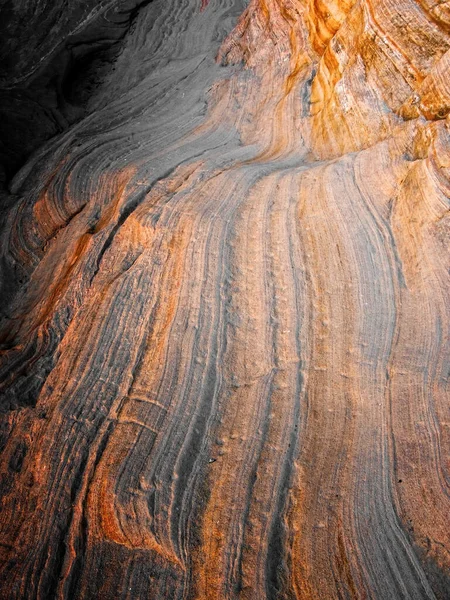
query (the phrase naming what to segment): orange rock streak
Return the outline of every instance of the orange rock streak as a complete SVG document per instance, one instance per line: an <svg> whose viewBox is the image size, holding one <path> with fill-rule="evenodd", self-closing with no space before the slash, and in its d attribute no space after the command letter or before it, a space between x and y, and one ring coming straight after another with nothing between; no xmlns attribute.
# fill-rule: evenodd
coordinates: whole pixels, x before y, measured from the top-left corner
<svg viewBox="0 0 450 600"><path fill-rule="evenodd" d="M449 378L450 104L449 80L450 17L445 4L409 1L216 0L212 2L156 0L142 8L108 79L103 83L89 117L50 142L45 155L34 157L13 183L16 197L7 210L1 248L4 279L13 281L1 319L2 424L1 598L123 598L223 600L440 599L449 598Z"/></svg>

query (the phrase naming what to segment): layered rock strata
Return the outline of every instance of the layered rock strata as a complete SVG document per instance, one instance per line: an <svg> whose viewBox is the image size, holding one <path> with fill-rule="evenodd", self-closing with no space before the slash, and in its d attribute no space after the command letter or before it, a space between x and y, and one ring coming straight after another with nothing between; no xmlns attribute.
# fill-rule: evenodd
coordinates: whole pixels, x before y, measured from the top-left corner
<svg viewBox="0 0 450 600"><path fill-rule="evenodd" d="M447 5L409 0L312 1L301 0L156 0L141 7L78 121L38 149L10 183L1 233L2 294L1 331L1 598L268 599L446 599L449 593L449 299L450 95L448 79L450 14ZM18 52L18 73L33 69L30 56ZM61 42L58 26L46 44L53 49Z"/></svg>

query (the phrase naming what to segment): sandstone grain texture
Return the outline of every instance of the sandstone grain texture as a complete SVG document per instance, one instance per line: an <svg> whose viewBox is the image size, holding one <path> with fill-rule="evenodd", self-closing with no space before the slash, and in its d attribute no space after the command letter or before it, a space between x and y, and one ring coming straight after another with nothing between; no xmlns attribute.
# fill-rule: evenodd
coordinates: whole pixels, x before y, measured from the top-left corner
<svg viewBox="0 0 450 600"><path fill-rule="evenodd" d="M131 6L115 52L75 121L38 148L9 184L1 234L1 430L0 595L1 599L302 600L316 599L443 600L450 597L449 399L450 83L450 11L446 3L380 0L156 0ZM83 31L86 11L126 4L110 3L61 3L61 12L39 1L54 26L44 41L34 41L46 56L74 29ZM8 66L10 81L37 68L17 40L17 67Z"/></svg>

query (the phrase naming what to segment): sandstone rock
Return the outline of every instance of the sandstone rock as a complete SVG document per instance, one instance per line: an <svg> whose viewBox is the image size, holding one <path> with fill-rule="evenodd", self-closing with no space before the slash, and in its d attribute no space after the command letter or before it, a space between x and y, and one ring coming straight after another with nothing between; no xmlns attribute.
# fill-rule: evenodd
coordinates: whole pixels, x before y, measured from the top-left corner
<svg viewBox="0 0 450 600"><path fill-rule="evenodd" d="M2 509L0 513L1 598L281 599L445 599L449 589L449 325L450 157L448 64L450 15L446 4L403 1L195 0L155 0L150 3L8 3L5 74L3 110L40 135L31 157L9 182L0 237L2 281L0 374ZM64 124L32 124L27 103L51 71L64 82ZM66 49L76 47L80 61L70 78L61 79ZM30 150L6 164L9 178ZM7 156L12 133L6 128L3 154ZM46 111L56 85L39 103Z"/></svg>

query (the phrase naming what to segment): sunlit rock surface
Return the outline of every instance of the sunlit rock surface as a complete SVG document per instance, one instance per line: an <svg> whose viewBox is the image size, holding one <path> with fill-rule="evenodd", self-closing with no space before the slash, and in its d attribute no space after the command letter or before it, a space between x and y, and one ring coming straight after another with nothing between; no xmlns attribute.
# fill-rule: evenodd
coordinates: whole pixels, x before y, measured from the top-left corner
<svg viewBox="0 0 450 600"><path fill-rule="evenodd" d="M8 35L2 43L9 60L2 77L3 113L41 137L23 153L7 126L2 139L6 177L23 164L2 193L1 430L0 595L2 599L192 599L211 600L446 599L450 597L449 403L450 79L450 10L446 3L376 0L155 0L151 2L36 2L37 9L24 20L31 3L8 2ZM19 91L29 102L33 89L40 89L39 104L46 112L59 88L61 100L54 114L66 116L59 130L31 121L13 98ZM75 61L74 71L62 77L61 66ZM44 87L52 72L60 83Z"/></svg>

